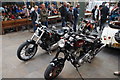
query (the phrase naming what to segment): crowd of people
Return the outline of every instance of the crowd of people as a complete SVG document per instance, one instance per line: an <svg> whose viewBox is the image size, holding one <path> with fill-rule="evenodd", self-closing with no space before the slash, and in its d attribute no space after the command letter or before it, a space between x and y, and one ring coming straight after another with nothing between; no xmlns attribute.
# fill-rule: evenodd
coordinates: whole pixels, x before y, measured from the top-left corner
<svg viewBox="0 0 120 80"><path fill-rule="evenodd" d="M29 7L31 6L19 6L15 4L16 5L7 6L3 6L4 9L2 13L3 19L3 21L12 20L17 19L30 18L32 19L32 23L34 27L34 32L37 29L36 24L37 24L39 20L43 26L44 24L47 28L48 26L48 16L61 15L62 27L65 27L66 26L66 22L70 22L73 28L73 31L76 32L76 27L78 22L79 14L79 9L80 5L78 4L74 6L69 2L62 2L59 7L55 4L54 3L47 5L47 6L43 3L37 6ZM115 6L111 11L111 13L109 9L109 4L107 3L103 3L102 5L98 6L97 5L93 8L92 13L92 19L97 22L99 23L100 27L100 32L104 27L104 23L105 25L107 18L108 20L108 15L109 17L108 23L109 21L110 23L110 21L115 19L116 17L120 16L120 3L119 1L118 5Z"/></svg>
<svg viewBox="0 0 120 80"><path fill-rule="evenodd" d="M113 9L110 11L110 8L108 3L104 3L98 7L97 4L92 10L92 19L95 21L99 23L100 27L100 32L105 26L104 25L108 19L108 24L110 21L117 20L115 19L120 17L120 0L117 5L115 5Z"/></svg>
<svg viewBox="0 0 120 80"><path fill-rule="evenodd" d="M34 9L34 7L23 5L18 5L14 4L16 5L5 5L1 8L3 8L2 15L2 20L5 21L9 20L20 19L30 17L30 15ZM58 15L58 10L57 5L53 3L53 4L47 6L46 10L47 9L48 16L49 15ZM38 6L38 13L40 13L40 9L43 8L41 6L42 4Z"/></svg>
<svg viewBox="0 0 120 80"><path fill-rule="evenodd" d="M27 6L20 6L14 5L8 6L7 5L3 6L4 10L2 12L2 17L3 21L11 20L20 19L24 18L29 17L29 10L25 7Z"/></svg>
<svg viewBox="0 0 120 80"><path fill-rule="evenodd" d="M51 7L47 8L46 9L45 4L41 4L40 7L41 7L40 10L38 6L35 6L32 12L31 11L31 16L32 22L34 26L34 31L38 28L36 26L39 20L43 26L44 24L47 28L48 26L48 15L52 14L50 15L56 15L60 14L61 15L62 27L65 27L66 26L66 22L70 22L73 26L73 29L76 33L76 26L78 21L79 13L79 9L77 9L81 6L78 4L77 3L76 7L73 7L70 3L66 2L63 2L59 8L56 8L54 4L52 7L51 9Z"/></svg>

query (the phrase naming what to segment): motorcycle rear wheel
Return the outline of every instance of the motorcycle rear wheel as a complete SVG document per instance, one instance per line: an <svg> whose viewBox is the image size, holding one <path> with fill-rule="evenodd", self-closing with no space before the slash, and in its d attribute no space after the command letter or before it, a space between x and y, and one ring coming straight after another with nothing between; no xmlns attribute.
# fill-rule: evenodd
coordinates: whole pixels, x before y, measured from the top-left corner
<svg viewBox="0 0 120 80"><path fill-rule="evenodd" d="M30 60L36 54L37 51L37 46L35 46L35 44L32 44L28 42L25 42L19 46L18 50L17 50L17 56L20 60L22 60L22 61L27 61ZM34 46L33 48L30 48L30 45ZM24 53L21 52L24 50ZM24 49L25 49L25 50ZM21 53L22 53L22 54Z"/></svg>

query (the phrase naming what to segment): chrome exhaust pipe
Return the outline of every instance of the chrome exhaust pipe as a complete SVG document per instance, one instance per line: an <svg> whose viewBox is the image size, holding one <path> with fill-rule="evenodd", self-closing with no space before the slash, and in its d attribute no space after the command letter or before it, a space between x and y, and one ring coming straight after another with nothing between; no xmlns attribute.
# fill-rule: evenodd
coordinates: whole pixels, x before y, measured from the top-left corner
<svg viewBox="0 0 120 80"><path fill-rule="evenodd" d="M83 56L83 57L79 59L78 64L81 65L86 62L88 62L89 56L90 58L90 53L91 51L88 52L88 53Z"/></svg>
<svg viewBox="0 0 120 80"><path fill-rule="evenodd" d="M97 52L94 53L99 53L106 45L107 44L103 44L97 51Z"/></svg>

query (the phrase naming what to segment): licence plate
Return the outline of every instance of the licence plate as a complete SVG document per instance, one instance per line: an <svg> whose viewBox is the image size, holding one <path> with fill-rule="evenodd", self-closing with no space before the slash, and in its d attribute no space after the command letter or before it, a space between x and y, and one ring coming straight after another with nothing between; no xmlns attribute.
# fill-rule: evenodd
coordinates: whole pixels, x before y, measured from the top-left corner
<svg viewBox="0 0 120 80"><path fill-rule="evenodd" d="M113 43L113 46L116 47L120 47L120 44L118 43Z"/></svg>

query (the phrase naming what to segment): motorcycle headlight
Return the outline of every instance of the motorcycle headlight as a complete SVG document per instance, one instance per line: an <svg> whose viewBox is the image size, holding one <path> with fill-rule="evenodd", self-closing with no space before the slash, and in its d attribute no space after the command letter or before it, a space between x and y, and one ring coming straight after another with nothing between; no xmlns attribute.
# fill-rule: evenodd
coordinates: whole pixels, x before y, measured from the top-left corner
<svg viewBox="0 0 120 80"><path fill-rule="evenodd" d="M62 48L65 46L65 41L66 40L62 39L58 42L58 46Z"/></svg>

